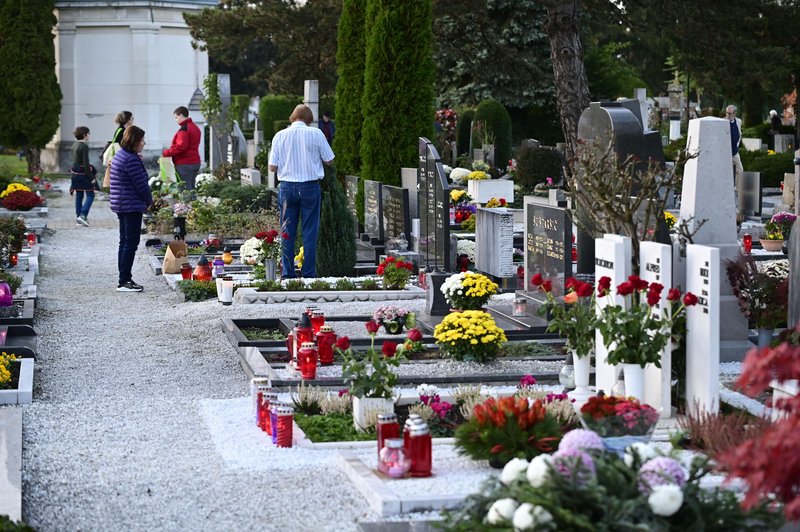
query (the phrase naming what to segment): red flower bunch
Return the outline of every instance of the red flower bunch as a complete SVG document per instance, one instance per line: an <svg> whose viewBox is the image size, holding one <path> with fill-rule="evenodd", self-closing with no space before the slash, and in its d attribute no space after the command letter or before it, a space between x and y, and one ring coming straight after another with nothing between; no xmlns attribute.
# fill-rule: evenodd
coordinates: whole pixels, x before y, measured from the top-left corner
<svg viewBox="0 0 800 532"><path fill-rule="evenodd" d="M412 274L413 268L413 263L397 259L393 256L389 256L380 263L376 270L376 274L383 277L383 281L384 289L390 289L399 290L404 289Z"/></svg>
<svg viewBox="0 0 800 532"><path fill-rule="evenodd" d="M12 211L27 211L42 204L43 200L33 192L22 190L16 190L6 195L2 202L3 207Z"/></svg>
<svg viewBox="0 0 800 532"><path fill-rule="evenodd" d="M565 337L568 349L574 352L575 356L582 357L588 356L594 347L596 314L595 310L594 287L589 283L584 282L572 277L567 279L565 283L566 294L563 299L563 304L557 301L552 292L552 281L544 278L538 273L531 278L531 283L545 293L548 301L547 305L540 306L539 313L543 315L548 312L551 318L548 327L547 332L556 332Z"/></svg>
<svg viewBox="0 0 800 532"><path fill-rule="evenodd" d="M632 398L605 396L599 397L590 397L588 402L581 407L581 414L587 427L604 437L609 437L627 435L643 435L649 433L658 421L659 415L655 409Z"/></svg>
<svg viewBox="0 0 800 532"><path fill-rule="evenodd" d="M422 343L423 335L417 328L413 328L408 331L407 337L405 341L402 346L403 353L415 353L424 351L424 346Z"/></svg>
<svg viewBox="0 0 800 532"><path fill-rule="evenodd" d="M454 110L450 108L443 108L436 111L435 116L435 121L440 124L443 132L454 132L456 127L458 116Z"/></svg>
<svg viewBox="0 0 800 532"><path fill-rule="evenodd" d="M281 256L281 240L277 238L279 235L278 231L274 229L270 229L270 230L257 233L254 237L262 241L261 248L265 259L270 259L276 261L280 260ZM284 233L287 236L284 238L288 238L288 234Z"/></svg>

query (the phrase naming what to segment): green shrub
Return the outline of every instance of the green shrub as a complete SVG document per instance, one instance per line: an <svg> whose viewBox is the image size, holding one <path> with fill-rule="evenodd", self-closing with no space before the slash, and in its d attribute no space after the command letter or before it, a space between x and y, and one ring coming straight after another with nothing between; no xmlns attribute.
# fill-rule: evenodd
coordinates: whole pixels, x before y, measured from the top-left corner
<svg viewBox="0 0 800 532"><path fill-rule="evenodd" d="M512 141L511 120L509 113L501 103L492 99L488 99L481 102L478 106L473 119L473 123L484 123L487 131L494 139L494 156L495 166L505 168L511 156ZM473 138L473 144L479 139ZM474 146L477 148L481 146Z"/></svg>
<svg viewBox="0 0 800 532"><path fill-rule="evenodd" d="M288 120L277 120L273 122L273 130L275 134L279 131L284 129L290 125L292 123Z"/></svg>
<svg viewBox="0 0 800 532"><path fill-rule="evenodd" d="M22 283L22 277L16 275L10 272L0 271L0 282L6 282L9 286L13 295L16 292L20 287Z"/></svg>
<svg viewBox="0 0 800 532"><path fill-rule="evenodd" d="M359 175L361 167L360 142L363 120L361 107L362 103L366 54L365 39L365 28L366 2L362 0L343 0L338 29L338 43L336 60L338 81L336 85L336 133L333 146L336 157L336 165L340 172L351 175Z"/></svg>
<svg viewBox="0 0 800 532"><path fill-rule="evenodd" d="M378 290L380 289L380 285L376 280L372 279L367 279L361 282L361 289L364 290Z"/></svg>
<svg viewBox="0 0 800 532"><path fill-rule="evenodd" d="M262 280L255 285L256 290L260 292L284 291L284 288L279 280Z"/></svg>
<svg viewBox="0 0 800 532"><path fill-rule="evenodd" d="M457 147L458 155L470 154L470 133L473 119L475 115L475 110L469 109L460 113L457 124Z"/></svg>
<svg viewBox="0 0 800 532"><path fill-rule="evenodd" d="M367 441L376 439L374 431L358 432L354 426L352 414L346 414L330 413L323 416L321 415L309 416L299 413L295 413L294 420L303 431L308 439L315 443L325 442L346 441Z"/></svg>
<svg viewBox="0 0 800 532"><path fill-rule="evenodd" d="M293 95L268 95L261 98L259 106L259 119L265 130L264 135L266 141L271 141L274 135L280 128L276 128L276 121L283 121L287 122L296 105L302 103L302 97Z"/></svg>
<svg viewBox="0 0 800 532"><path fill-rule="evenodd" d="M184 294L186 301L191 301L196 302L203 301L217 297L216 285L215 281L178 280L178 286Z"/></svg>
<svg viewBox="0 0 800 532"><path fill-rule="evenodd" d="M250 96L246 94L231 95L232 105L237 110L237 114L232 118L237 121L242 129L246 129L249 123L248 119L250 100Z"/></svg>
<svg viewBox="0 0 800 532"><path fill-rule="evenodd" d="M299 279L291 279L286 282L285 287L286 291L303 291L307 290L307 287L303 280Z"/></svg>
<svg viewBox="0 0 800 532"><path fill-rule="evenodd" d="M324 277L339 277L351 275L357 259L356 253L355 232L354 220L347 206L347 200L343 189L336 176L336 171L329 167L325 167L325 177L322 184L323 196L321 208L317 255L317 275Z"/></svg>
<svg viewBox="0 0 800 532"><path fill-rule="evenodd" d="M760 138L765 143L769 143L770 137L771 123L767 121L751 127L742 128L742 137L749 138ZM793 134L795 130L793 126L782 125L779 129L779 133L784 134Z"/></svg>
<svg viewBox="0 0 800 532"><path fill-rule="evenodd" d="M356 286L354 282L349 279L345 278L341 278L336 281L334 286L336 291L352 291L356 290Z"/></svg>
<svg viewBox="0 0 800 532"><path fill-rule="evenodd" d="M360 227L363 227L365 219L364 206L365 195L364 188L364 179L359 179L358 184L358 189L355 198L357 220Z"/></svg>
<svg viewBox="0 0 800 532"><path fill-rule="evenodd" d="M318 279L312 281L309 286L310 290L317 291L327 291L331 290L331 285L329 282Z"/></svg>
<svg viewBox="0 0 800 532"><path fill-rule="evenodd" d="M740 150L740 155L744 171L761 172L761 183L762 187L779 187L784 178L784 173L794 173L794 167L793 161L794 157L792 153L778 153L770 155L765 152L752 152L745 150Z"/></svg>
<svg viewBox="0 0 800 532"><path fill-rule="evenodd" d="M544 183L547 177L551 177L556 184L561 180L563 173L563 168L564 162L562 157L555 149L540 147L522 147L518 150L517 161L517 168L515 178L515 183L527 188L531 188L540 183Z"/></svg>
<svg viewBox="0 0 800 532"><path fill-rule="evenodd" d="M230 201L233 212L255 212L270 209L269 201L271 197L270 191L264 186L241 186L240 181L219 181L215 180L203 184L200 190L203 195L211 196Z"/></svg>
<svg viewBox="0 0 800 532"><path fill-rule="evenodd" d="M675 161L678 157L679 153L686 151L687 136L684 136L676 140L670 142L663 150L666 161Z"/></svg>

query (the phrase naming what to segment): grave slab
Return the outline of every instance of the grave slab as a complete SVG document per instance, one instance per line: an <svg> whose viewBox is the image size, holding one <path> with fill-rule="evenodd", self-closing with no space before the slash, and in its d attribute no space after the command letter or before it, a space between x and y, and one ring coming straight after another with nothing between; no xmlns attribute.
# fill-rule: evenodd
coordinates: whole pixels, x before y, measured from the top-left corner
<svg viewBox="0 0 800 532"><path fill-rule="evenodd" d="M21 481L22 451L22 432L23 412L22 408L0 408L0 515L8 515L12 521L19 521L21 517L22 506Z"/></svg>
<svg viewBox="0 0 800 532"><path fill-rule="evenodd" d="M238 304L256 304L294 302L338 302L347 303L357 301L396 301L422 299L426 296L425 291L418 287L409 285L405 290L375 290L353 291L309 291L259 292L254 288L238 288L234 295L234 302Z"/></svg>

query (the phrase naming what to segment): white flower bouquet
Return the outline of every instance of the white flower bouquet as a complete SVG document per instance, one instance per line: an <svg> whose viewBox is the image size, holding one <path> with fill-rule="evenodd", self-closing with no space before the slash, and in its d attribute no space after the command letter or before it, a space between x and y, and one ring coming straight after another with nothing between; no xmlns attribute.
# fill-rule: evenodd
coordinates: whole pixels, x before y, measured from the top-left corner
<svg viewBox="0 0 800 532"><path fill-rule="evenodd" d="M245 241L240 248L240 261L244 264L252 265L259 264L264 260L264 254L262 246L262 240L256 237L252 237Z"/></svg>

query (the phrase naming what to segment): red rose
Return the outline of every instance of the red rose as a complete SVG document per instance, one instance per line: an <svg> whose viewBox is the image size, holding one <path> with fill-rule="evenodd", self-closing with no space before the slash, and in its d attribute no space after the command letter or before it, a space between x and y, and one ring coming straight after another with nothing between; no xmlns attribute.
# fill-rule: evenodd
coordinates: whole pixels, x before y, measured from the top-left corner
<svg viewBox="0 0 800 532"><path fill-rule="evenodd" d="M267 235L269 236L266 236L264 240L265 240L267 244L273 244L274 242L274 237Z"/></svg>
<svg viewBox="0 0 800 532"><path fill-rule="evenodd" d="M580 283L576 289L577 295L580 297L588 297L592 295L593 290L593 286L589 283Z"/></svg>
<svg viewBox="0 0 800 532"><path fill-rule="evenodd" d="M507 201L503 198L502 198L499 200L501 205L503 206L507 205Z"/></svg>
<svg viewBox="0 0 800 532"><path fill-rule="evenodd" d="M405 268L410 271L413 271L413 263L409 262L405 262L404 265Z"/></svg>
<svg viewBox="0 0 800 532"><path fill-rule="evenodd" d="M660 295L664 288L664 286L659 283L655 283L655 282L650 284L648 289L649 291L657 294Z"/></svg>
<svg viewBox="0 0 800 532"><path fill-rule="evenodd" d="M552 291L552 281L550 280L546 280L541 284L541 288L544 292L549 293Z"/></svg>
<svg viewBox="0 0 800 532"><path fill-rule="evenodd" d="M656 292L652 291L648 291L647 296L647 302L650 307L655 306L660 300L660 294Z"/></svg>
<svg viewBox="0 0 800 532"><path fill-rule="evenodd" d="M683 304L688 307L688 306L692 306L698 303L698 299L695 295L690 292L687 292L684 297L683 300Z"/></svg>
<svg viewBox="0 0 800 532"><path fill-rule="evenodd" d="M569 277L565 282L565 289L568 290L575 288L579 283L579 282L576 278L572 277Z"/></svg>
<svg viewBox="0 0 800 532"><path fill-rule="evenodd" d="M635 275L631 275L628 280L633 286L634 290L638 291L648 288L648 282Z"/></svg>
<svg viewBox="0 0 800 532"><path fill-rule="evenodd" d="M377 267L376 272L377 275L384 275L385 269L386 268L382 265L381 265Z"/></svg>
<svg viewBox="0 0 800 532"><path fill-rule="evenodd" d="M627 281L620 284L617 288L617 293L622 296L626 296L632 294L635 288L633 283Z"/></svg>
<svg viewBox="0 0 800 532"><path fill-rule="evenodd" d="M289 239L290 237L288 233L289 232L284 231L281 236L282 236L283 239Z"/></svg>
<svg viewBox="0 0 800 532"><path fill-rule="evenodd" d="M670 290L669 288L667 299L670 301L676 301L680 298L681 294L679 290L675 288L671 288Z"/></svg>
<svg viewBox="0 0 800 532"><path fill-rule="evenodd" d="M380 325L379 323L373 320L369 320L371 321L366 322L365 326L369 334L374 334L378 332Z"/></svg>
<svg viewBox="0 0 800 532"><path fill-rule="evenodd" d="M335 344L336 348L337 348L342 351L345 351L349 349L351 344L350 340L348 336L342 336L337 338L337 340Z"/></svg>
<svg viewBox="0 0 800 532"><path fill-rule="evenodd" d="M255 235L255 238L260 239L265 239L268 235L268 233L266 232L260 232Z"/></svg>
<svg viewBox="0 0 800 532"><path fill-rule="evenodd" d="M412 328L408 332L407 338L413 342L418 342L422 340L423 336L421 332L416 328Z"/></svg>
<svg viewBox="0 0 800 532"><path fill-rule="evenodd" d="M611 283L611 279L607 276L602 276L598 282L598 295L605 295L610 289Z"/></svg>
<svg viewBox="0 0 800 532"><path fill-rule="evenodd" d="M388 256L387 258L386 256L385 262L389 263L394 262L395 262L396 258L392 256Z"/></svg>
<svg viewBox="0 0 800 532"><path fill-rule="evenodd" d="M268 231L267 232L267 236L273 238L277 237L279 233L278 232L277 230L271 229Z"/></svg>
<svg viewBox="0 0 800 532"><path fill-rule="evenodd" d="M531 284L534 286L541 286L543 283L543 278L541 274L537 272L531 279Z"/></svg>
<svg viewBox="0 0 800 532"><path fill-rule="evenodd" d="M396 342L385 341L382 347L382 352L385 357L390 358L394 356L396 352L397 346Z"/></svg>

